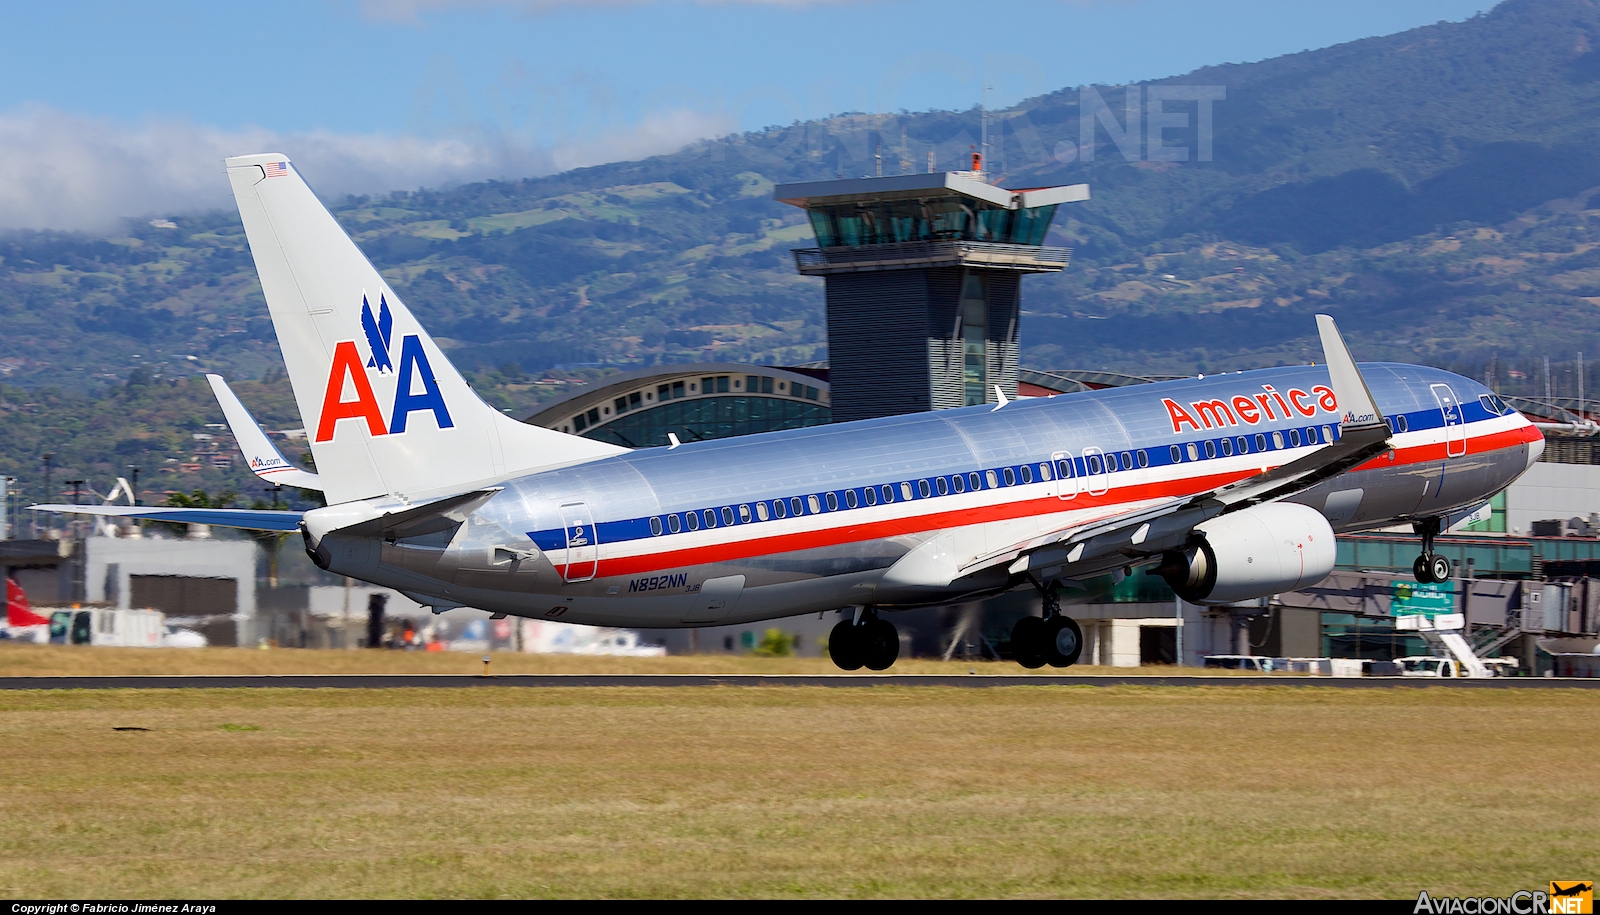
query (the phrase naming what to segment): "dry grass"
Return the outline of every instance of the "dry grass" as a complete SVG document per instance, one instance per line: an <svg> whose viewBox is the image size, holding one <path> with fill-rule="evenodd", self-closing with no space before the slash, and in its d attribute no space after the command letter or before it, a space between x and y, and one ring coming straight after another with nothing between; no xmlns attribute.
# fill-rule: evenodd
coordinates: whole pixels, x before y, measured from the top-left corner
<svg viewBox="0 0 1600 915"><path fill-rule="evenodd" d="M893 687L872 689L744 688L480 690L293 690L0 692L0 894L14 897L829 896L1390 897L1511 891L1599 873L1596 733L1600 695L1578 690L1335 690L1025 687L977 690Z"/></svg>
<svg viewBox="0 0 1600 915"><path fill-rule="evenodd" d="M462 652L352 651L282 649L263 650L243 648L159 649L17 644L0 641L0 676L218 675L233 674L478 674L483 671L482 655ZM717 654L640 658L493 653L492 674L832 674L841 672L826 658L774 658ZM949 662L907 659L895 663L893 673L992 674L1026 674L1055 675L1063 672L1049 667L1030 672L1015 664L995 662ZM1071 667L1073 675L1130 675L1168 673L1238 675L1234 672L1152 667L1127 669Z"/></svg>

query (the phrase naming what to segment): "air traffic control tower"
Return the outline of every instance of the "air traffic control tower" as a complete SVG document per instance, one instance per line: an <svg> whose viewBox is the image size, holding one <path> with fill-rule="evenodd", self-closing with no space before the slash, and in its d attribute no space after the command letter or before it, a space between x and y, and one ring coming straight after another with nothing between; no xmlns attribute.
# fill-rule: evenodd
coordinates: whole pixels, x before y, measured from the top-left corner
<svg viewBox="0 0 1600 915"><path fill-rule="evenodd" d="M996 402L996 385L1011 398L1017 391L1021 275L1064 270L1071 249L1042 246L1057 205L1089 198L1087 184L1015 191L988 184L976 170L778 185L774 198L807 210L819 247L793 251L800 274L825 277L833 422Z"/></svg>

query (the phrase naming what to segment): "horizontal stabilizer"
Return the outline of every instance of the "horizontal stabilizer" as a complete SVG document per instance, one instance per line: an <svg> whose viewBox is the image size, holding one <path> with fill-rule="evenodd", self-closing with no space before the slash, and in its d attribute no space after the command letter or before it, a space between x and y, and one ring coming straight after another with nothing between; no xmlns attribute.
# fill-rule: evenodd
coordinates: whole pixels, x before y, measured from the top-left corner
<svg viewBox="0 0 1600 915"><path fill-rule="evenodd" d="M294 467L277 449L220 375L208 374L207 378L248 466L258 477L276 484L320 491L323 487L317 475Z"/></svg>
<svg viewBox="0 0 1600 915"><path fill-rule="evenodd" d="M180 507L44 504L29 506L30 510L72 514L119 517L177 523L203 524L244 529L291 532L298 530L304 512L218 508L188 508Z"/></svg>

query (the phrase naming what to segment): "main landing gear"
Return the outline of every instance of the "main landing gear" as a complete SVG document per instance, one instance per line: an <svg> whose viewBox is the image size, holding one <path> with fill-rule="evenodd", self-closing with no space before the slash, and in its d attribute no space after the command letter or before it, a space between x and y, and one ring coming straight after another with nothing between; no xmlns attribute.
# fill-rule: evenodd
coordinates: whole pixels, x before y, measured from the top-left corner
<svg viewBox="0 0 1600 915"><path fill-rule="evenodd" d="M1415 530L1423 537L1422 552L1413 563L1413 574L1418 583L1442 583L1449 580L1452 572L1452 564L1448 558L1434 552L1434 540L1440 529L1440 521L1437 517L1415 524Z"/></svg>
<svg viewBox="0 0 1600 915"><path fill-rule="evenodd" d="M898 631L893 624L879 618L874 610L867 608L854 619L846 619L837 624L829 634L828 653L838 667L847 671L857 670L864 666L871 670L880 671L889 668L897 659L900 645Z"/></svg>
<svg viewBox="0 0 1600 915"><path fill-rule="evenodd" d="M1044 618L1029 616L1019 620L1012 630L1011 645L1013 656L1024 668L1037 669L1047 664L1053 667L1064 668L1076 663L1082 653L1083 639L1081 629L1073 619L1061 613L1059 601L1052 588L1042 587Z"/></svg>

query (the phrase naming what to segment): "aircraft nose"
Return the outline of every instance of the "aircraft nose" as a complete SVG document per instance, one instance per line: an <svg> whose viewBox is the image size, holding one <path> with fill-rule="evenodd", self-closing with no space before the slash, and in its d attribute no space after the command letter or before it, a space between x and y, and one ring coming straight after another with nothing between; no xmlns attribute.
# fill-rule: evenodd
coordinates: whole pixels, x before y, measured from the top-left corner
<svg viewBox="0 0 1600 915"><path fill-rule="evenodd" d="M1542 433L1535 429L1537 436L1534 440L1528 442L1526 446L1526 469L1530 469L1539 459L1546 447L1546 441Z"/></svg>

